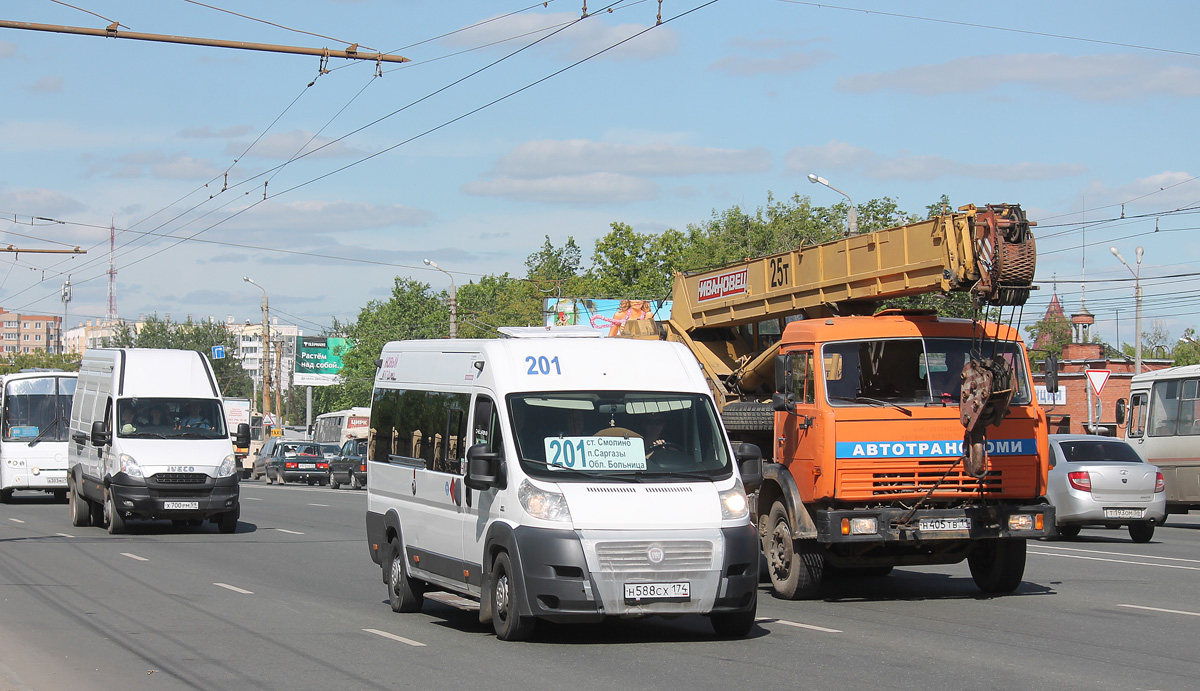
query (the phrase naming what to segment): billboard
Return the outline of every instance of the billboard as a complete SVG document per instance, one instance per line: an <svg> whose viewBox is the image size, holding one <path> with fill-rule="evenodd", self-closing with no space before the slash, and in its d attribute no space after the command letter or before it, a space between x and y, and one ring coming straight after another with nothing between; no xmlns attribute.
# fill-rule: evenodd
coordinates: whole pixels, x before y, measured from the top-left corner
<svg viewBox="0 0 1200 691"><path fill-rule="evenodd" d="M597 330L600 334L615 336L619 331L622 325L631 320L642 320L667 321L671 315L671 300L599 299L569 298L547 298L544 303L544 326L585 325Z"/></svg>
<svg viewBox="0 0 1200 691"><path fill-rule="evenodd" d="M310 336L297 336L293 377L293 386L326 386L339 384L344 355L351 347L350 339Z"/></svg>

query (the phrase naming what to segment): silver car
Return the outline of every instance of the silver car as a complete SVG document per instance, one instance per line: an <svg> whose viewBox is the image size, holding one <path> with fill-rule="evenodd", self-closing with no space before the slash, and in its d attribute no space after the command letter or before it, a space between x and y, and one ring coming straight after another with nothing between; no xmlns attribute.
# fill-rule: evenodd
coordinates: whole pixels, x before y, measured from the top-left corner
<svg viewBox="0 0 1200 691"><path fill-rule="evenodd" d="M1133 542L1144 543L1151 540L1156 525L1162 524L1166 516L1165 486L1162 474L1157 467L1144 462L1132 447L1123 440L1109 437L1073 434L1050 434L1050 465L1048 483L1048 499L1055 506L1058 534L1064 538L1075 538L1084 526L1127 527Z"/></svg>

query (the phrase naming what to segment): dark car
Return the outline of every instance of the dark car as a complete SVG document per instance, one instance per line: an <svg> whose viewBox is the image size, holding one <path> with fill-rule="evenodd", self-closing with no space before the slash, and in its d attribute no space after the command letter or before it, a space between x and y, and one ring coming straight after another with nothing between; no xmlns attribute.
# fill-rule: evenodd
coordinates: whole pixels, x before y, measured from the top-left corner
<svg viewBox="0 0 1200 691"><path fill-rule="evenodd" d="M266 440L259 450L254 453L254 457L252 473L252 479L266 478L266 463L273 453L276 446L284 441L283 438L273 437Z"/></svg>
<svg viewBox="0 0 1200 691"><path fill-rule="evenodd" d="M365 487L367 482L367 439L350 439L343 444L338 455L330 460L328 480L331 487L336 490L343 484L347 484L354 489L359 489Z"/></svg>
<svg viewBox="0 0 1200 691"><path fill-rule="evenodd" d="M325 485L328 480L329 463L321 453L320 446L313 442L298 442L285 440L276 445L265 463L265 474L267 483L305 482L310 485Z"/></svg>

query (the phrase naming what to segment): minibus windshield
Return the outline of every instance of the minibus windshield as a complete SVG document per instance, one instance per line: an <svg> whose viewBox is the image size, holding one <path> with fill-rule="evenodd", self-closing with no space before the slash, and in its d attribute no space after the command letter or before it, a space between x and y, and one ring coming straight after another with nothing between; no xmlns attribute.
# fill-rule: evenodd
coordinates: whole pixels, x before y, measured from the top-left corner
<svg viewBox="0 0 1200 691"><path fill-rule="evenodd" d="M548 392L509 394L507 401L522 467L529 476L556 481L669 482L728 478L733 471L722 430L708 397L698 394L628 391L604 392Z"/></svg>
<svg viewBox="0 0 1200 691"><path fill-rule="evenodd" d="M832 406L929 405L959 406L961 397L961 372L972 351L972 339L940 338L913 338L834 342L823 346L824 378L827 398ZM984 342L982 356L1005 359L1014 368L1015 390L1011 404L1018 405L1029 404L1031 400L1023 350L1015 342Z"/></svg>
<svg viewBox="0 0 1200 691"><path fill-rule="evenodd" d="M221 405L214 399L172 398L125 398L118 401L117 436L127 438L215 439L228 437Z"/></svg>

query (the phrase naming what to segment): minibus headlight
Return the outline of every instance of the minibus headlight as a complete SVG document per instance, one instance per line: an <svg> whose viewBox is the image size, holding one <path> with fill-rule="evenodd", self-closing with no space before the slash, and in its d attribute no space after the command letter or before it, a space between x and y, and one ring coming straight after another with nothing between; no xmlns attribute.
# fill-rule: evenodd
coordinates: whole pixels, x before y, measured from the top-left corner
<svg viewBox="0 0 1200 691"><path fill-rule="evenodd" d="M217 471L217 477L222 478L230 476L236 472L237 466L237 460L235 454L230 454L224 458Z"/></svg>
<svg viewBox="0 0 1200 691"><path fill-rule="evenodd" d="M748 502L742 482L738 479L733 487L719 492L719 497L723 520L734 520L746 517L749 513Z"/></svg>
<svg viewBox="0 0 1200 691"><path fill-rule="evenodd" d="M563 494L538 488L527 480L523 480L518 490L518 497L523 507L528 514L536 518L551 521L569 522L572 518L566 499Z"/></svg>
<svg viewBox="0 0 1200 691"><path fill-rule="evenodd" d="M132 478L143 479L144 475L137 461L131 456L127 454L120 454L119 458L120 470Z"/></svg>

